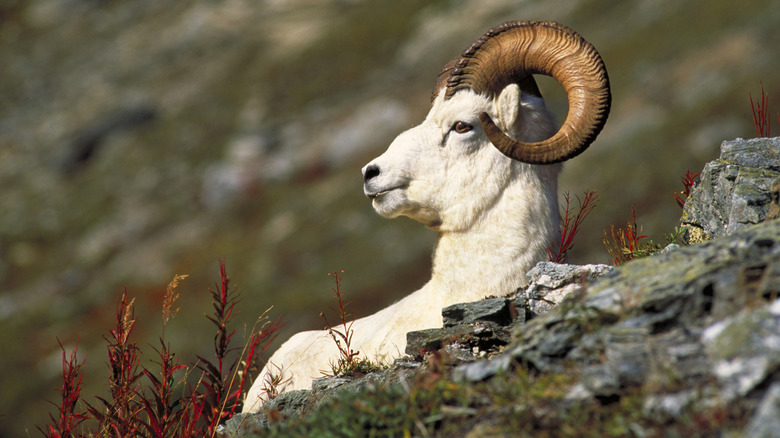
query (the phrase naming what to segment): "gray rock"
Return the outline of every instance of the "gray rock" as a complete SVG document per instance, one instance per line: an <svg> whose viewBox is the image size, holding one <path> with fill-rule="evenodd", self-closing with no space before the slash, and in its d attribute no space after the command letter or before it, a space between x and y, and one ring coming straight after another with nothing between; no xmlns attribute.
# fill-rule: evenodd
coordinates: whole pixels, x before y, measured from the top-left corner
<svg viewBox="0 0 780 438"><path fill-rule="evenodd" d="M766 392L753 416L747 426L745 436L756 438L772 438L780 436L780 382L774 382Z"/></svg>
<svg viewBox="0 0 780 438"><path fill-rule="evenodd" d="M732 141L724 141L721 146L721 155L720 159L741 166L756 168L763 168L775 171L780 171L780 137L772 138L737 139Z"/></svg>
<svg viewBox="0 0 780 438"><path fill-rule="evenodd" d="M559 264L551 262L540 262L526 274L529 285L523 290L518 292L516 296L516 305L518 309L525 309L527 319L541 315L550 311L567 297L584 291L586 287L597 279L612 272L614 267L606 265L580 265Z"/></svg>
<svg viewBox="0 0 780 438"><path fill-rule="evenodd" d="M716 398L727 401L747 396L764 382L775 377L780 369L778 350L780 346L780 301L775 299L780 289L780 221L771 221L695 247L685 247L665 254L634 261L594 284L588 295L561 306L514 331L516 338L503 354L484 363L467 364L459 367L458 374L468 380L485 379L518 363L540 371L563 372L569 363L578 363L582 370L582 377L577 391L572 390L572 397L608 398L620 394L624 388L646 385L668 387L718 381ZM649 406L666 406L673 401L686 398L680 395L647 402Z"/></svg>
<svg viewBox="0 0 780 438"><path fill-rule="evenodd" d="M733 317L712 325L703 332L702 339L708 355L713 364L713 373L720 383L723 389L722 397L728 401L748 394L765 381L774 373L780 370L780 300L775 300L771 305L739 313ZM774 288L780 287L776 282Z"/></svg>
<svg viewBox="0 0 780 438"><path fill-rule="evenodd" d="M250 433L256 430L261 430L267 427L268 423L266 413L273 412L278 416L282 418L291 417L295 416L310 403L309 399L311 391L303 390L295 390L282 393L277 397L266 402L263 407L263 411L256 414L238 414L233 416L225 425L220 432L222 436L239 436L243 433Z"/></svg>
<svg viewBox="0 0 780 438"><path fill-rule="evenodd" d="M643 410L646 415L668 421L680 417L685 409L698 399L697 394L691 390L684 391L667 394L651 394L645 398L643 405Z"/></svg>
<svg viewBox="0 0 780 438"><path fill-rule="evenodd" d="M313 380L312 385L312 391L320 391L328 389L332 389L340 387L350 382L355 380L354 378L334 376L330 377L324 377Z"/></svg>
<svg viewBox="0 0 780 438"><path fill-rule="evenodd" d="M512 358L508 355L503 355L496 359L488 361L479 361L457 366L453 371L453 376L456 380L476 382L485 380L507 370L511 369L512 365Z"/></svg>
<svg viewBox="0 0 780 438"><path fill-rule="evenodd" d="M493 322L500 325L507 325L513 322L517 314L513 301L505 298L492 298L474 302L457 304L444 308L442 311L443 323L444 327L452 327L458 325L468 324L480 321L485 322Z"/></svg>
<svg viewBox="0 0 780 438"><path fill-rule="evenodd" d="M777 203L778 184L780 184L780 137L727 141L722 143L720 159L706 164L685 205L682 222L688 229L688 239L692 243L726 235L750 225L757 224L777 214L772 205Z"/></svg>
<svg viewBox="0 0 780 438"><path fill-rule="evenodd" d="M414 357L423 357L428 353L440 350L448 346L456 346L448 351L455 353L455 350L465 350L465 354L456 354L457 361L470 361L484 353L494 352L499 348L509 343L511 338L510 331L492 322L476 322L470 324L439 329L429 329L407 333L407 344L405 352Z"/></svg>

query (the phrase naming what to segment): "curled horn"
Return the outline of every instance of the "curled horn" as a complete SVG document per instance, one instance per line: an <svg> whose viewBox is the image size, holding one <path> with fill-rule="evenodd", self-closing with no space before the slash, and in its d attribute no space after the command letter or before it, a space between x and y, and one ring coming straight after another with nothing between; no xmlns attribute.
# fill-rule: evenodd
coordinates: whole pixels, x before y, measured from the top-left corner
<svg viewBox="0 0 780 438"><path fill-rule="evenodd" d="M517 83L524 92L541 96L531 75L542 74L553 77L566 91L569 107L568 116L558 132L547 140L534 143L525 143L511 138L499 129L487 113L482 113L480 117L483 128L493 145L509 157L529 164L550 164L567 160L583 152L595 139L605 124L610 109L611 99L608 75L602 59L594 47L571 29L551 21L516 21L505 23L490 29L457 58L448 64L439 76L437 90L446 85L445 99L451 98L457 91L467 88L496 97L508 84Z"/></svg>

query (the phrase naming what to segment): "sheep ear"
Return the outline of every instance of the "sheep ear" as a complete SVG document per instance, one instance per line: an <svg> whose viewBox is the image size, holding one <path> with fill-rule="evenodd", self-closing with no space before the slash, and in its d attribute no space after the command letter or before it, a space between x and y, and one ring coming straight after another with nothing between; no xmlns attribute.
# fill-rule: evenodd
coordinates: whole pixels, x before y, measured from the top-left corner
<svg viewBox="0 0 780 438"><path fill-rule="evenodd" d="M510 133L517 122L520 105L521 94L520 87L516 84L510 84L503 89L496 101L496 107L498 114L498 119L501 127L506 133Z"/></svg>

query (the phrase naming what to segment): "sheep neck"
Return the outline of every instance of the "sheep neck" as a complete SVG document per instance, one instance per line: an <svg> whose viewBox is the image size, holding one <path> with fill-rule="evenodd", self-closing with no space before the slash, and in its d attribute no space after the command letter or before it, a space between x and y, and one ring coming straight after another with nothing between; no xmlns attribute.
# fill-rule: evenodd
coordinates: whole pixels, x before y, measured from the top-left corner
<svg viewBox="0 0 780 438"><path fill-rule="evenodd" d="M559 166L541 168L521 164L519 175L506 188L496 203L478 219L468 231L441 231L434 255L432 278L428 286L433 288L444 306L460 302L474 301L491 296L504 296L526 285L525 273L538 262L547 259L547 249L559 234L559 213L557 199L557 178Z"/></svg>

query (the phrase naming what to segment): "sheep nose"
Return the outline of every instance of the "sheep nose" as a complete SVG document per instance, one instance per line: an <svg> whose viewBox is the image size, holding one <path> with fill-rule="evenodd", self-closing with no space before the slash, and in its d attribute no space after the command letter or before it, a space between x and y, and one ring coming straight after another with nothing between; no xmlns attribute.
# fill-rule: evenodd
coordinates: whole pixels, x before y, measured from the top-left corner
<svg viewBox="0 0 780 438"><path fill-rule="evenodd" d="M380 170L378 166L374 164L370 164L363 169L364 182L367 182L380 174Z"/></svg>

